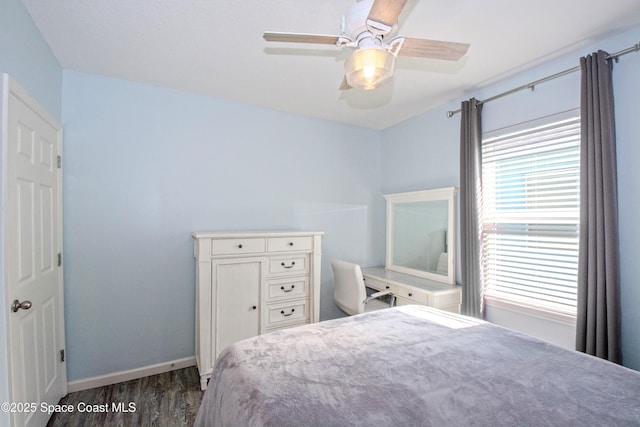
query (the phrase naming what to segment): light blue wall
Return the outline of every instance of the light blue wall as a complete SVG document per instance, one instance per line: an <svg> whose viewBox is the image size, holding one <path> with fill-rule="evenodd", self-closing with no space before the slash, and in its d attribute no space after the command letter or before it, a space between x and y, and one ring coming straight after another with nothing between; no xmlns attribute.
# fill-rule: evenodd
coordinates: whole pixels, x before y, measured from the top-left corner
<svg viewBox="0 0 640 427"><path fill-rule="evenodd" d="M623 357L624 365L640 371L640 288L640 276L638 272L638 261L640 257L640 228L638 217L640 210L640 108L638 102L640 98L640 53L625 56L614 69L614 92L616 107L616 120L618 168L619 214L621 267L621 287ZM626 41L630 44L640 42L640 30L631 33L631 37L622 38L616 45L623 45Z"/></svg>
<svg viewBox="0 0 640 427"><path fill-rule="evenodd" d="M347 256L359 262L374 263L384 256L371 250L378 246L372 232L381 228L381 213L379 132L261 109L205 97L65 70L63 90L63 120L65 128L64 185L65 289L68 371L70 381L194 355L194 265L191 232L211 230L307 229L325 231L323 249L321 318L335 317L329 261L336 256Z"/></svg>
<svg viewBox="0 0 640 427"><path fill-rule="evenodd" d="M57 60L44 40L20 0L0 0L0 72L9 74L56 119L60 122L61 116L61 104L62 70Z"/></svg>
<svg viewBox="0 0 640 427"><path fill-rule="evenodd" d="M640 126L638 102L640 98L640 54L631 54L622 58L614 68L614 79L618 156L620 242L621 254L622 332L624 365L640 370L640 282L635 266L640 258L640 230L636 218L640 208L640 174L637 164L640 157ZM459 185L459 135L460 117L446 118L446 111L459 109L462 99L458 99L382 132L381 156L383 160L381 190L385 193ZM536 87L533 92L525 91L485 104L483 111L483 128L487 131L579 107L580 73L575 73ZM599 49L615 52L636 44L640 39L640 27L600 41L591 46L494 84L489 87L471 92L464 99L474 97L481 99L579 65L579 57ZM571 335L570 327L565 326L551 332L550 340L562 340ZM549 325L540 323L537 333L548 333ZM536 329L535 325L528 325L532 330Z"/></svg>
<svg viewBox="0 0 640 427"><path fill-rule="evenodd" d="M25 8L19 0L0 0L0 74L8 73L22 86L57 119L61 119L61 104L62 70L54 56L36 28ZM5 402L9 400L8 366L6 350L7 346L7 329L8 303L5 297L4 268L4 260L3 245L0 246L0 402ZM0 185L2 196L2 213L0 221L4 218L4 190L3 173L0 173ZM9 425L9 414L5 412L0 412L0 425ZM4 223L0 223L0 241L4 241ZM0 168L4 167L3 153L0 149ZM0 103L0 117L2 117L2 107ZM2 130L2 123L0 123L0 133Z"/></svg>

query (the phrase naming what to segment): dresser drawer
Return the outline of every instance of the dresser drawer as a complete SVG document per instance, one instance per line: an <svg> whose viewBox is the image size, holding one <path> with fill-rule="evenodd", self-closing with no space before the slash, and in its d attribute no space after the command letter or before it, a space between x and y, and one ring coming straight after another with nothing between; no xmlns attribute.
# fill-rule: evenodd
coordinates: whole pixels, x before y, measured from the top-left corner
<svg viewBox="0 0 640 427"><path fill-rule="evenodd" d="M267 306L265 318L265 328L270 329L276 328L282 325L287 325L293 323L299 323L308 322L309 316L308 303L308 299L303 299L286 303L274 304L268 304Z"/></svg>
<svg viewBox="0 0 640 427"><path fill-rule="evenodd" d="M309 257L306 255L297 255L299 256L291 255L293 256L271 258L269 261L269 275L298 274L309 273Z"/></svg>
<svg viewBox="0 0 640 427"><path fill-rule="evenodd" d="M236 238L232 239L213 239L211 247L211 255L225 255L229 254L234 255L245 253L260 253L265 252L266 246L264 238Z"/></svg>
<svg viewBox="0 0 640 427"><path fill-rule="evenodd" d="M269 252L299 251L311 251L313 246L313 238L310 236L302 236L298 237L271 237L267 239L267 247Z"/></svg>
<svg viewBox="0 0 640 427"><path fill-rule="evenodd" d="M268 302L276 301L285 299L298 298L298 299L308 297L309 287L309 276L303 276L301 277L283 279L273 279L267 281L267 295L266 297Z"/></svg>
<svg viewBox="0 0 640 427"><path fill-rule="evenodd" d="M310 323L311 322L307 319L308 320L303 320L298 322L292 323L280 324L276 326L278 327L272 327L268 329L266 329L261 333L266 333L295 327L302 326L303 326Z"/></svg>

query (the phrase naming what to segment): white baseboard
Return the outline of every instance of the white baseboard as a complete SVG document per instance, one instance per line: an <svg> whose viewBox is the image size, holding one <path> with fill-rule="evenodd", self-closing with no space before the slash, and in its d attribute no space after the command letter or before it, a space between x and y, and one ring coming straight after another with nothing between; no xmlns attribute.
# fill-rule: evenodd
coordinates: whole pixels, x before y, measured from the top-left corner
<svg viewBox="0 0 640 427"><path fill-rule="evenodd" d="M194 356L185 358L125 371L121 371L108 374L70 382L66 385L69 393L99 387L110 385L122 382L141 378L162 373L194 366L196 365L196 360Z"/></svg>

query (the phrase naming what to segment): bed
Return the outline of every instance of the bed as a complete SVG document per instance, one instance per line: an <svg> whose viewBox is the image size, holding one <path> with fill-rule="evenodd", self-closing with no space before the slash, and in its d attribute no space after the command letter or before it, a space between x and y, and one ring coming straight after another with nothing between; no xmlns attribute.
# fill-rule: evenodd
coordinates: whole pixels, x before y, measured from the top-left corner
<svg viewBox="0 0 640 427"><path fill-rule="evenodd" d="M422 306L402 306L270 333L236 343L220 354L196 420L195 426L530 426L640 426L640 373L588 355L564 349L486 322Z"/></svg>

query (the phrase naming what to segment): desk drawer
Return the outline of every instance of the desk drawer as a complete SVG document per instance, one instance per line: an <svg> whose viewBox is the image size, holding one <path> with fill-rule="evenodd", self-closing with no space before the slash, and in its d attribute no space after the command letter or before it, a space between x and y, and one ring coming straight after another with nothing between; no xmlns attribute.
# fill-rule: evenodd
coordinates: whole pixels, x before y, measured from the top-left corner
<svg viewBox="0 0 640 427"><path fill-rule="evenodd" d="M422 290L407 287L407 288L401 287L403 288L399 288L396 294L399 297L411 301L411 303L425 305L429 305L429 296L427 292Z"/></svg>
<svg viewBox="0 0 640 427"><path fill-rule="evenodd" d="M311 251L313 244L313 240L311 236L300 236L296 237L271 237L267 239L267 247L269 252L299 251Z"/></svg>
<svg viewBox="0 0 640 427"><path fill-rule="evenodd" d="M211 254L214 255L236 255L246 253L260 253L265 252L266 246L264 238L236 238L232 239L212 239Z"/></svg>
<svg viewBox="0 0 640 427"><path fill-rule="evenodd" d="M397 293L397 287L384 281L370 277L364 277L365 285L370 288L380 291L384 291L388 290L395 294Z"/></svg>

